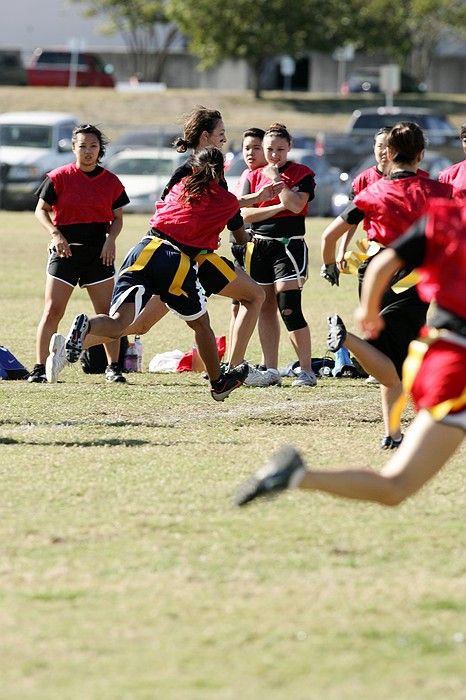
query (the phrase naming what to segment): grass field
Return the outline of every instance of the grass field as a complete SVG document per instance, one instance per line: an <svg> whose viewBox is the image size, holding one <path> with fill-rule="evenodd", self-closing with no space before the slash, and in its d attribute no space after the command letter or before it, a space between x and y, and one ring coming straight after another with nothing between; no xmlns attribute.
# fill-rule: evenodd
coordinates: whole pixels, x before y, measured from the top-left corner
<svg viewBox="0 0 466 700"><path fill-rule="evenodd" d="M417 496L395 510L296 492L241 511L230 504L236 484L280 444L291 441L301 447L309 463L324 467L367 464L379 469L388 457L377 449L382 430L378 390L360 380L326 379L313 390L292 390L288 379L282 388L236 390L224 404L212 402L201 374L131 375L128 385L107 386L100 376L84 375L77 366L66 370L57 385L0 382L1 419L0 698L7 700L390 700L466 699L466 567L464 446L443 472ZM42 308L47 237L30 213L2 212L1 341L29 367L34 363L34 333ZM314 356L325 352L325 315L338 310L350 323L356 295L354 279L345 277L337 290L318 278L318 244L325 220L310 218L311 276L304 293L304 306L314 334ZM144 338L145 366L155 352L192 346L192 333L179 321L168 316ZM118 258L146 231L146 217L126 216ZM208 304L216 333L226 333L230 311L228 301L214 297ZM75 312L90 308L85 292L76 291L60 328L66 331ZM283 337L280 364L295 358ZM257 361L260 349L254 336L249 359Z"/></svg>

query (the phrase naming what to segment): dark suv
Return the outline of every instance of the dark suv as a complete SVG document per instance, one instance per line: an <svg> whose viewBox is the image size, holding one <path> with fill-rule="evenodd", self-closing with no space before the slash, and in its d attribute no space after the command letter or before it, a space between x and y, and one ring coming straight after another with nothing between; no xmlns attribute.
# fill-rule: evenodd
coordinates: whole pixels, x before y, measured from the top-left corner
<svg viewBox="0 0 466 700"><path fill-rule="evenodd" d="M20 50L0 50L0 85L19 85L23 86L27 84L26 77L26 73L21 58Z"/></svg>

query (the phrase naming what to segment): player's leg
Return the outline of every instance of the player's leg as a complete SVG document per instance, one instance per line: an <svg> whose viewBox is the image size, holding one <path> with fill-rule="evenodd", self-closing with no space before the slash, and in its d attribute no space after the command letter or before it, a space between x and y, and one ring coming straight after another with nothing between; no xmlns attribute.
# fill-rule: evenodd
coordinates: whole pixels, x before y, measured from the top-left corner
<svg viewBox="0 0 466 700"><path fill-rule="evenodd" d="M96 315L104 314L108 314L111 302L114 285L113 278L96 284L91 284L86 287ZM105 351L107 356L108 364L118 364L120 349L120 341L118 336L118 339L104 343Z"/></svg>
<svg viewBox="0 0 466 700"><path fill-rule="evenodd" d="M44 309L42 316L37 329L36 342L37 363L44 364L49 353L49 346L52 335L56 333L59 323L63 317L69 300L74 289L73 285L51 276L48 274L46 279Z"/></svg>
<svg viewBox="0 0 466 700"><path fill-rule="evenodd" d="M230 282L218 292L219 295L238 300L240 304L233 330L232 337L230 361L232 366L238 365L244 361L248 344L256 326L262 304L265 298L265 294L261 287L248 276L243 270L236 268L236 278Z"/></svg>
<svg viewBox="0 0 466 700"><path fill-rule="evenodd" d="M297 488L314 491L321 491L335 496L358 500L373 501L384 505L395 506L416 492L437 473L459 447L464 437L464 428L443 423L436 422L426 410L422 410L411 425L401 446L379 474L369 468L341 469L333 471L305 470L301 455L292 447L284 448L271 457L268 463L240 486L234 499L238 505L244 505L258 496L266 495L289 488Z"/></svg>
<svg viewBox="0 0 466 700"><path fill-rule="evenodd" d="M278 369L278 362L280 335L280 326L275 285L269 284L267 285L261 285L265 293L265 299L260 311L258 322L258 332L263 355L263 363L267 368Z"/></svg>

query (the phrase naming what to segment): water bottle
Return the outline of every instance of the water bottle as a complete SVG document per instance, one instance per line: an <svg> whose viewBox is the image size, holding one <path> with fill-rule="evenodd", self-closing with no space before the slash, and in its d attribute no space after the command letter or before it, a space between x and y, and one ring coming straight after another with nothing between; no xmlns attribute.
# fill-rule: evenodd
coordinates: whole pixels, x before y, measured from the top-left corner
<svg viewBox="0 0 466 700"><path fill-rule="evenodd" d="M143 372L143 344L140 338L137 334L134 339L134 346L136 357L136 372Z"/></svg>
<svg viewBox="0 0 466 700"><path fill-rule="evenodd" d="M129 342L128 347L125 354L124 361L124 368L123 366L125 372L137 372L137 360L138 362L137 350L134 342Z"/></svg>

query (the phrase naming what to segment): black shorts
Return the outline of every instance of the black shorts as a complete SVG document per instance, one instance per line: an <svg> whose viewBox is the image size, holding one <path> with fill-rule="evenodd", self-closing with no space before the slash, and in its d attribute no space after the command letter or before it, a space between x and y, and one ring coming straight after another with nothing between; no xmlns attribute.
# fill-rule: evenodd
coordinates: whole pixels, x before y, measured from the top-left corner
<svg viewBox="0 0 466 700"><path fill-rule="evenodd" d="M254 238L252 243L247 243L246 262L246 271L259 285L268 285L278 281L296 280L300 278L306 279L308 266L308 249L304 239L291 239L286 247L281 240Z"/></svg>
<svg viewBox="0 0 466 700"><path fill-rule="evenodd" d="M385 322L385 326L380 336L376 339L368 341L371 345L379 350L393 361L400 379L402 375L402 367L408 353L409 344L418 337L420 329L425 325L428 305L419 298L415 286L397 295L395 301L382 309L381 314Z"/></svg>
<svg viewBox="0 0 466 700"><path fill-rule="evenodd" d="M197 255L195 260L198 264L198 274L199 280L205 292L206 296L213 294L218 294L231 282L237 277L235 269L234 263L228 259L215 253Z"/></svg>
<svg viewBox="0 0 466 700"><path fill-rule="evenodd" d="M82 245L71 244L72 257L66 258L62 258L58 256L54 248L49 248L49 257L47 267L47 274L56 279L60 280L73 287L79 283L79 287L84 287L97 284L114 278L115 273L115 269L113 265L104 265L100 257L102 247L93 247Z"/></svg>
<svg viewBox="0 0 466 700"><path fill-rule="evenodd" d="M195 320L205 313L206 303L204 294L199 281L195 262L163 239L148 236L135 246L127 255L122 265L116 281L111 304L110 315L114 314L121 304L131 302L135 303L135 319L153 295L159 295L162 301L176 314L184 320Z"/></svg>

